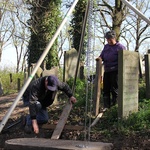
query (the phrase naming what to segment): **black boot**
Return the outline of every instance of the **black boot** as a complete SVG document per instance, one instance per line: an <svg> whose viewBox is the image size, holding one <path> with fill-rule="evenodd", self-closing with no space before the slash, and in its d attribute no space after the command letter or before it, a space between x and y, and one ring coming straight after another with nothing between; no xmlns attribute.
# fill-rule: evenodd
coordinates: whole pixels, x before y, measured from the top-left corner
<svg viewBox="0 0 150 150"><path fill-rule="evenodd" d="M104 108L108 108L106 109L110 108L110 97L106 96L104 96L103 99L104 104Z"/></svg>
<svg viewBox="0 0 150 150"><path fill-rule="evenodd" d="M114 97L113 96L111 106L113 106L117 104L117 99L118 98Z"/></svg>

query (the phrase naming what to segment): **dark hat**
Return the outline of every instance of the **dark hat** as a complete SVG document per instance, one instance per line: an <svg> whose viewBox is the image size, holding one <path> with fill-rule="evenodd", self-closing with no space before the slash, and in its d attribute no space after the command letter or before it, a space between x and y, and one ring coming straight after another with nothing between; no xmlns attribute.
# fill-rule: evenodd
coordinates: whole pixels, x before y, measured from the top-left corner
<svg viewBox="0 0 150 150"><path fill-rule="evenodd" d="M58 84L58 78L55 76L52 75L47 77L48 85L47 86L48 90L55 91L57 90Z"/></svg>
<svg viewBox="0 0 150 150"><path fill-rule="evenodd" d="M115 31L111 30L111 31L106 32L105 37L107 39L116 38L116 34Z"/></svg>

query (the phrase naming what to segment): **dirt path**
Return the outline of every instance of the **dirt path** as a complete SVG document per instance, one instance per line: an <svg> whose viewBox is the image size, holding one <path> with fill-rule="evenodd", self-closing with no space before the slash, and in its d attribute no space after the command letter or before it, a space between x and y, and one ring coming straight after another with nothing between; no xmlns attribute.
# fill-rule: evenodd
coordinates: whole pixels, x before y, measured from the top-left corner
<svg viewBox="0 0 150 150"><path fill-rule="evenodd" d="M24 115L28 113L28 109L27 107L23 107L23 105L22 98L18 103L16 107L13 111L7 122L2 131L0 134L0 150L3 150L4 149L5 141L12 138L21 137L26 137L26 135L24 135L24 133L22 129L20 128L21 124L20 122L20 124L13 127L9 130L7 131L9 132L3 133L3 132L5 129L6 128L13 124L13 123L18 121L22 115ZM16 94L13 94L5 96L0 97L0 121L2 121L4 117L7 113L9 108L10 108L14 101L17 96L18 93L14 93Z"/></svg>
<svg viewBox="0 0 150 150"><path fill-rule="evenodd" d="M14 93L16 94L12 94L7 96L0 97L0 111L1 109L0 114L0 120L1 122L4 116L5 116L8 111L8 110L11 106L13 103L17 95L17 93ZM18 103L16 107L12 113L10 117L11 120L16 119L22 115L23 114L28 113L28 109L27 107L23 107L23 105L22 98Z"/></svg>

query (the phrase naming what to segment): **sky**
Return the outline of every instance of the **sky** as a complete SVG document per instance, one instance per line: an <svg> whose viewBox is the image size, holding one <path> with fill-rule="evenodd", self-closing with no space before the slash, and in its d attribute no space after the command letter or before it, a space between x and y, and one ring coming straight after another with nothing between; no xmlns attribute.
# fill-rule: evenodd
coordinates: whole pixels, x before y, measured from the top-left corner
<svg viewBox="0 0 150 150"><path fill-rule="evenodd" d="M12 68L16 66L16 55L15 48L14 48L10 46L8 48L8 46L3 50L1 59L0 66L1 69L6 67L10 68L8 67ZM66 11L63 12L66 13Z"/></svg>
<svg viewBox="0 0 150 150"><path fill-rule="evenodd" d="M17 60L15 48L10 44L10 45L5 47L2 52L1 62L0 63L0 67L1 69L6 68L10 68L8 67L13 68L14 67L15 69ZM63 14L64 16L67 12L69 8L66 9L65 5L63 8L62 6ZM68 0L68 3L66 0L66 3L70 4L72 1L73 0ZM9 13L9 10L8 11Z"/></svg>
<svg viewBox="0 0 150 150"><path fill-rule="evenodd" d="M15 69L16 63L16 53L14 48L12 47L7 47L7 48L3 50L0 64L0 67L3 71L3 68L13 68L14 67Z"/></svg>

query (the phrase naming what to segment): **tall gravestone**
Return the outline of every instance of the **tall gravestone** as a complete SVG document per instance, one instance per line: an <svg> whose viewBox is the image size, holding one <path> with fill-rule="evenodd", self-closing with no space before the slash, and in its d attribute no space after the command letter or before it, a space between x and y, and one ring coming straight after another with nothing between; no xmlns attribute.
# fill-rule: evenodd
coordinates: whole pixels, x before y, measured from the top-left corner
<svg viewBox="0 0 150 150"><path fill-rule="evenodd" d="M76 67L77 67L78 55L77 51L75 49L71 49L71 50L65 52L64 57L64 79L62 80L67 81L69 78L74 77L75 77ZM79 73L78 74L79 76Z"/></svg>
<svg viewBox="0 0 150 150"><path fill-rule="evenodd" d="M144 57L145 61L145 75L146 89L146 98L149 99L150 99L150 50L148 50L148 55L147 53Z"/></svg>
<svg viewBox="0 0 150 150"><path fill-rule="evenodd" d="M138 110L138 89L139 71L139 55L137 52L125 51L119 51L118 58L119 56L118 63L118 101L118 117L120 118L124 118L128 117L130 113L137 112Z"/></svg>

